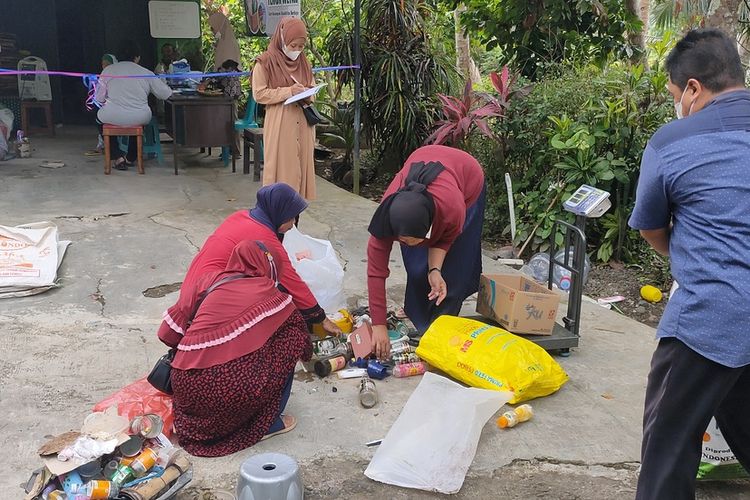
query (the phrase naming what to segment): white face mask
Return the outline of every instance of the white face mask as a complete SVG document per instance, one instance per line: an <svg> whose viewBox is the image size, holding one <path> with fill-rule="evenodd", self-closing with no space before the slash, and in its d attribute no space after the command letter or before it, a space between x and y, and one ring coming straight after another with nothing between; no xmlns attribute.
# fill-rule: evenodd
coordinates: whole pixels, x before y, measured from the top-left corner
<svg viewBox="0 0 750 500"><path fill-rule="evenodd" d="M678 120L684 118L682 107L682 101L688 88L687 84L684 90L680 99L675 105L675 112ZM686 116L690 116L693 105L695 101L693 101L690 105Z"/></svg>
<svg viewBox="0 0 750 500"><path fill-rule="evenodd" d="M284 53L290 60L295 61L297 60L301 53L301 51L293 51L287 48L288 47L284 45L283 50Z"/></svg>

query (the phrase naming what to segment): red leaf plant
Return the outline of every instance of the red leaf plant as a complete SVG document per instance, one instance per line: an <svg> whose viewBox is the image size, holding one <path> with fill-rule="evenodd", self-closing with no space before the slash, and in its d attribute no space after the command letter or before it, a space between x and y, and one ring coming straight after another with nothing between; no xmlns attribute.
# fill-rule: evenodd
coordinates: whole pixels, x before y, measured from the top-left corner
<svg viewBox="0 0 750 500"><path fill-rule="evenodd" d="M427 139L425 143L448 145L456 147L461 147L472 132L476 129L489 138L498 140L488 124L488 119L503 119L510 100L514 93L512 88L516 80L516 75L511 76L508 67L504 66L500 73L492 72L490 78L497 95L473 92L471 80L467 80L463 94L461 98L437 94L442 104L442 112L445 118L437 122L435 130Z"/></svg>

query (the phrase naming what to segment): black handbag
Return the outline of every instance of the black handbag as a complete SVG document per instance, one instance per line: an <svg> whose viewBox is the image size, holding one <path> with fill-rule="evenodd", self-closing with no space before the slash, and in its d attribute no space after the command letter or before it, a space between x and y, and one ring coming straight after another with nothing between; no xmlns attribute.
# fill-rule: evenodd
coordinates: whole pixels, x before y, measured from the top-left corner
<svg viewBox="0 0 750 500"><path fill-rule="evenodd" d="M166 394L171 395L173 394L171 379L172 362L178 349L172 348L164 355L159 358L147 377L148 382L156 389ZM230 281L247 277L245 274L239 274L226 277L214 283L203 293L199 297L192 314L188 322L189 327L198 311L199 308L206 296L220 285Z"/></svg>
<svg viewBox="0 0 750 500"><path fill-rule="evenodd" d="M301 104L302 109L308 125L313 126L323 123L325 123L325 120L318 110L314 106L313 104Z"/></svg>
<svg viewBox="0 0 750 500"><path fill-rule="evenodd" d="M177 350L173 348L169 350L167 354L161 356L152 369L147 378L148 381L153 387L162 392L169 395L173 394L171 383L171 365Z"/></svg>

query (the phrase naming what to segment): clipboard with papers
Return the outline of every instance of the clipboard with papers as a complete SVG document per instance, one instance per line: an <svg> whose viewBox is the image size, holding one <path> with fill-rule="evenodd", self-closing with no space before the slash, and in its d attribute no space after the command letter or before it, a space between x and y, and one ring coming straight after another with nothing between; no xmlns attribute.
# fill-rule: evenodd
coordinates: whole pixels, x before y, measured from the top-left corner
<svg viewBox="0 0 750 500"><path fill-rule="evenodd" d="M327 83L324 83L308 89L287 99L283 104L286 105L299 101L303 100L309 97L316 95Z"/></svg>

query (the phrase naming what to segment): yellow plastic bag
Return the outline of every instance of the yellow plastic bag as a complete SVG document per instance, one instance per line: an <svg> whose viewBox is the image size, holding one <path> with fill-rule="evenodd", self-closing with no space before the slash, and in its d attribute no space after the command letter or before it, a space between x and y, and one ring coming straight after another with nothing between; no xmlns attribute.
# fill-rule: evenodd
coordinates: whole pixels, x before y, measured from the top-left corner
<svg viewBox="0 0 750 500"><path fill-rule="evenodd" d="M500 328L472 320L450 316L440 316L430 327L422 338L416 352L419 357L458 380L472 387L512 391L514 396L509 403L514 404L554 393L568 380L568 376L559 364L543 349L534 343Z"/></svg>

